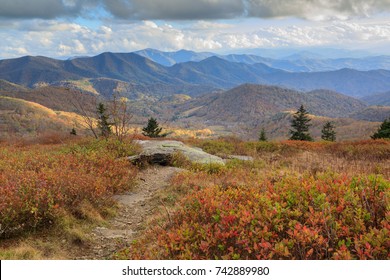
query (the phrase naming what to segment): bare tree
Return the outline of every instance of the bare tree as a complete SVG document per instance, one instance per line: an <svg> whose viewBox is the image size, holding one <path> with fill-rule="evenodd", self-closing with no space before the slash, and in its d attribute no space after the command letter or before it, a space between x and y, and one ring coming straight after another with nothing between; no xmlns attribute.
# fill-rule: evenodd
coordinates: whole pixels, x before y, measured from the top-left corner
<svg viewBox="0 0 390 280"><path fill-rule="evenodd" d="M96 139L98 139L98 134L96 130L96 123L97 125L96 119L93 112L92 112L91 108L87 108L94 105L94 108L96 108L97 100L96 98L89 96L78 91L75 91L68 89L70 94L69 97L69 102L71 103L75 110L75 112L81 116L83 120L83 124L86 128L90 130ZM93 103L95 104L90 104Z"/></svg>
<svg viewBox="0 0 390 280"><path fill-rule="evenodd" d="M91 131L95 138L99 138L97 108L99 103L105 104L107 107L107 114L108 120L112 128L113 135L115 135L121 142L128 133L129 133L132 116L130 113L129 104L128 100L124 97L119 96L118 94L114 94L112 100L103 102L96 97L76 91L69 90L70 96L69 100L75 110L83 119L83 123L86 128Z"/></svg>
<svg viewBox="0 0 390 280"><path fill-rule="evenodd" d="M127 98L119 96L119 95L114 93L113 98L110 102L110 114L112 121L113 132L120 141L127 135L130 129L130 122L133 116L130 114L129 105Z"/></svg>

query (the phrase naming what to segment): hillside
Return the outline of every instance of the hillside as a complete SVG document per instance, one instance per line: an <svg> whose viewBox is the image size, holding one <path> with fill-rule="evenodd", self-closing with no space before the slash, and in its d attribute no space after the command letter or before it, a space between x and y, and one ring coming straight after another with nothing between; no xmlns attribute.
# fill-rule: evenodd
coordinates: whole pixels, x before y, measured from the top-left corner
<svg viewBox="0 0 390 280"><path fill-rule="evenodd" d="M175 121L183 125L190 126L201 124L221 135L232 133L248 139L257 139L260 128L265 128L269 138L281 140L289 138L290 122L292 115L302 103L311 114L313 120L312 135L319 141L321 134L321 130L326 121L331 121L335 123L339 140L349 140L370 137L379 124L376 119L370 120L350 117L351 113L363 111L366 107L362 102L356 99L327 90L318 90L305 93L283 88L272 86L246 84L227 91L210 94L184 102L175 106Z"/></svg>
<svg viewBox="0 0 390 280"><path fill-rule="evenodd" d="M350 139L367 138L379 124L371 121L380 121L389 111L387 107L368 107L359 100L332 91L322 90L303 92L272 86L246 84L227 91L217 91L193 98L188 95L178 94L174 95L170 94L158 96L150 94L140 86L136 86L138 94L132 94L128 104L131 111L133 125L143 126L150 116L156 117L166 126L171 126L186 129L210 129L216 135L227 135L232 133L242 137L252 139L257 138L257 130L265 126L271 139L284 139L288 137L289 125L288 112L294 112L303 103L316 121L313 135L319 139L321 127L324 123L325 119L333 121L338 125L340 139ZM80 114L84 112L91 115L95 114L97 102L102 96L91 93L55 87L46 86L33 89L25 89L12 92L0 90L0 96L32 102L40 105L49 110ZM68 82L74 85L82 85L84 89L95 89L100 92L100 87L106 87L111 86L110 92L125 95L129 93L129 84L118 80L108 79L92 79L82 82ZM8 125L7 130L22 134L30 132L25 129L18 129L19 123L27 120L21 120L16 111L7 111L7 120L2 122ZM33 116L32 121L41 114L37 111L33 113L35 107L31 107L29 114ZM48 120L50 129L54 127L52 118L43 118ZM18 121L11 121L13 113ZM68 124L73 115L68 115ZM60 126L68 128L69 124ZM158 91L158 85L154 90Z"/></svg>
<svg viewBox="0 0 390 280"><path fill-rule="evenodd" d="M4 91L13 92L27 90L25 87L9 82L5 80L0 80L0 92Z"/></svg>
<svg viewBox="0 0 390 280"><path fill-rule="evenodd" d="M197 117L209 122L231 122L248 123L256 121L265 117L270 116L282 111L291 110L295 110L303 103L311 113L316 115L334 117L344 117L353 112L365 108L365 106L361 101L331 91L319 90L305 93L279 87L247 84L228 91L205 95L199 98L194 99L184 104L178 108L183 117Z"/></svg>
<svg viewBox="0 0 390 280"><path fill-rule="evenodd" d="M390 106L372 106L365 108L362 110L354 113L350 115L350 117L359 120L365 120L370 121L383 122L385 119L390 118Z"/></svg>
<svg viewBox="0 0 390 280"><path fill-rule="evenodd" d="M0 96L0 138L4 138L13 135L35 135L43 133L60 132L69 133L72 128L76 128L79 132L84 130L82 123L82 118L75 113L71 113L59 111L55 111L36 103L15 98Z"/></svg>
<svg viewBox="0 0 390 280"><path fill-rule="evenodd" d="M0 96L11 97L28 101L39 104L50 109L57 111L77 112L79 111L75 105L79 105L83 107L86 112L94 112L96 106L97 100L97 96L80 92L76 90L69 90L64 88L54 87L45 86L34 89L26 89L14 91L6 91L0 90Z"/></svg>
<svg viewBox="0 0 390 280"><path fill-rule="evenodd" d="M366 103L370 105L371 105L390 106L390 91L382 93L362 97L361 100Z"/></svg>
<svg viewBox="0 0 390 280"><path fill-rule="evenodd" d="M94 79L88 79L72 81L59 81L52 84L55 86L74 89L97 94L102 96L102 97L110 99L113 95L118 94L131 100L151 100L155 101L163 97L170 96L176 94L186 93L191 96L198 96L215 90L215 88L210 86L197 85L163 84L161 83L142 85L127 82L120 80L108 78L98 78Z"/></svg>
<svg viewBox="0 0 390 280"><path fill-rule="evenodd" d="M310 115L311 121L310 133L316 141L321 141L321 131L325 123L329 121L334 123L335 127L337 141L353 140L368 139L376 131L380 124L380 122L375 122L363 120L358 120L350 118L335 118ZM268 137L275 140L284 140L290 137L289 131L291 128L291 122L294 111L288 111L284 112L278 113L264 120L256 125L251 129L247 129L250 139L254 139L258 138L259 133L262 128L264 128Z"/></svg>

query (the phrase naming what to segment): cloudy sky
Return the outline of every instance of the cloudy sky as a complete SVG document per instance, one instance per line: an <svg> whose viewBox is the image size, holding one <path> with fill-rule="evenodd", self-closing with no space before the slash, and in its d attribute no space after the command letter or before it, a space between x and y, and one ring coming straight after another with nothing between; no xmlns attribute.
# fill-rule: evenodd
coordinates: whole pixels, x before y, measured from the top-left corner
<svg viewBox="0 0 390 280"><path fill-rule="evenodd" d="M312 48L325 47L368 50L374 54L390 54L390 0L0 0L0 58L9 58L27 55L41 55L59 58L86 55L94 55L105 51L120 52L129 52L146 48L154 48L166 51L185 49L223 53L237 53L256 48Z"/></svg>

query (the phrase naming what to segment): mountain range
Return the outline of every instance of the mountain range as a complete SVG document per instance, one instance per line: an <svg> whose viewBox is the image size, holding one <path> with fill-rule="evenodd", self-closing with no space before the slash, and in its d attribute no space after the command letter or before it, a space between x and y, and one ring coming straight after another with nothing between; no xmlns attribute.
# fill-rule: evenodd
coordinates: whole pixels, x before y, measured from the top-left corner
<svg viewBox="0 0 390 280"><path fill-rule="evenodd" d="M245 83L264 84L282 86L303 91L309 91L317 89L326 89L357 97L365 96L388 91L390 87L390 70L379 70L361 71L347 68L333 71L315 72L291 72L271 67L263 63L254 63L232 62L216 56L212 56L197 62L191 61L180 63L167 67L135 53L110 53L106 52L93 57L87 57L64 60L58 60L41 56L35 57L30 56L0 61L0 78L22 86L33 87L44 85L50 85L72 81L88 80L94 86L98 80L101 86L101 95L110 96L115 88L112 84L122 83L121 87L128 88L125 92L129 97L140 92L156 94L156 88L166 88L160 95L176 93L183 93L194 96L220 89L226 90ZM102 86L102 82L110 82L110 86Z"/></svg>
<svg viewBox="0 0 390 280"><path fill-rule="evenodd" d="M344 68L348 68L362 71L366 71L379 69L390 70L390 56L380 55L382 56L369 56L362 58L346 57L348 58L327 58L311 52L302 52L286 56L278 59L262 56L250 54L239 54L219 55L215 53L207 52L198 52L183 50L172 52L165 52L153 49L145 49L140 51L134 52L164 66L171 66L178 63L182 63L191 61L198 62L207 58L214 56L221 58L230 62L236 62L250 64L262 63L270 67L292 72L318 72L339 70Z"/></svg>
<svg viewBox="0 0 390 280"><path fill-rule="evenodd" d="M13 59L0 60L0 123L4 131L12 131L18 133L29 133L31 127L41 132L47 127L64 131L74 126L82 129L81 113L94 114L98 100L109 100L115 95L127 98L133 117L133 123L142 126L151 115L169 125L189 129L209 129L220 135L232 133L253 139L260 128L265 128L270 139L284 139L288 137L289 125L292 115L301 104L305 105L313 121L313 136L319 138L322 125L327 121L335 122L340 139L359 139L370 136L382 121L390 115L390 84L390 71L383 69L364 71L348 68L317 72L303 66L303 60L311 67L316 67L314 60L331 61L325 58L305 53L289 56L282 59L265 58L254 55L215 55L211 53L197 53L184 50L170 53L147 49L136 53L104 53L91 57L81 57L65 60L59 60L41 56L29 56ZM373 61L372 67L386 63L387 57L373 59L338 59L339 63L361 63ZM301 69L293 72L276 67L278 62L286 66L285 61Z"/></svg>

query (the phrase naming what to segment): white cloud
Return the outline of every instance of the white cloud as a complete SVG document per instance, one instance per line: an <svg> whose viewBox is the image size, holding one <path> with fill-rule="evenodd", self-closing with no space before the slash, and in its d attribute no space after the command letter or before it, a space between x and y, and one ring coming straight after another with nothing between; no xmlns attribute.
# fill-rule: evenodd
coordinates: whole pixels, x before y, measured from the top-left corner
<svg viewBox="0 0 390 280"><path fill-rule="evenodd" d="M94 55L105 51L120 52L129 52L145 48L155 48L163 50L191 49L197 51L225 51L236 52L234 50L264 47L297 47L320 46L356 47L368 48L390 44L390 22L384 19L375 21L369 20L342 21L324 22L308 25L303 22L290 26L286 24L277 26L269 22L266 26L260 25L255 29L256 23L251 21L252 25L247 31L245 28L246 22L239 23L232 21L227 23L209 22L202 21L178 27L174 24L164 22L146 21L127 23L106 23L96 29L86 27L79 24L62 22L54 20L32 20L21 23L12 32L7 28L0 28L0 58L15 57L28 54L55 57L64 57L82 55Z"/></svg>

